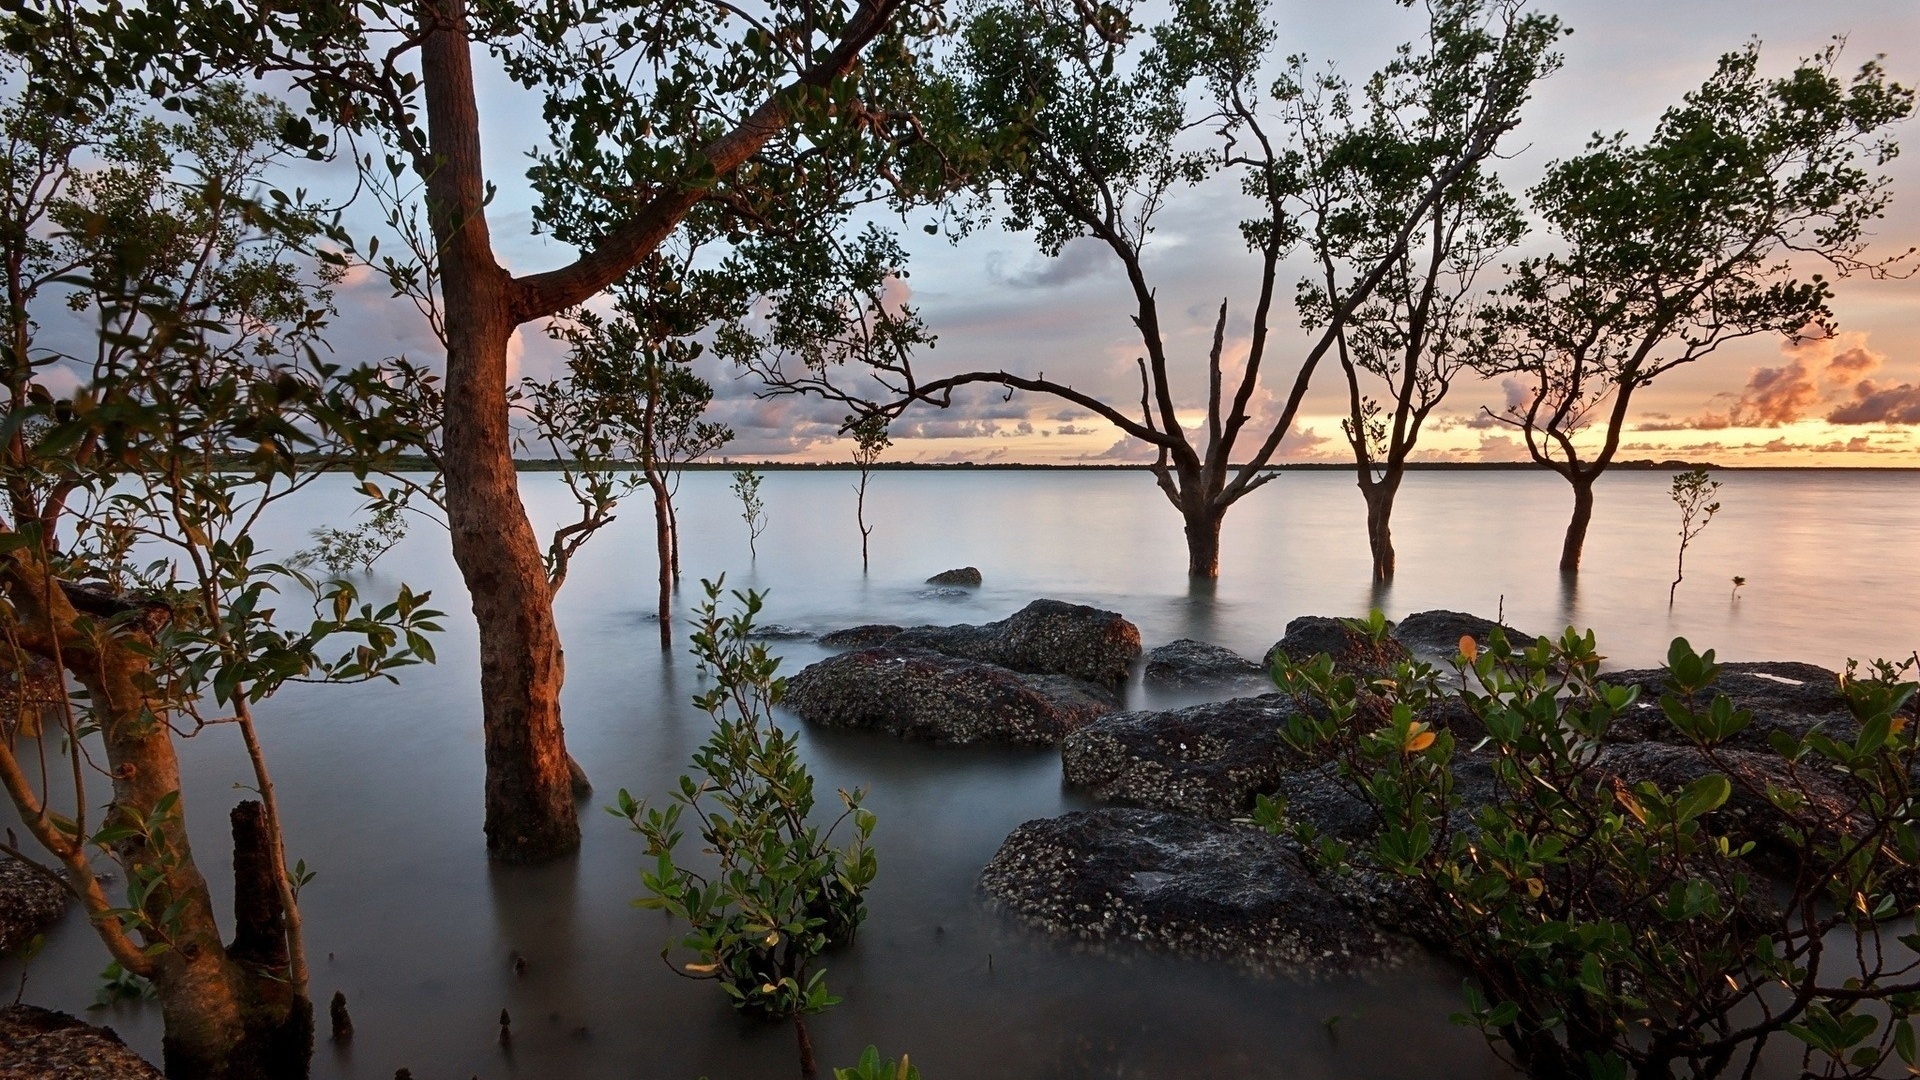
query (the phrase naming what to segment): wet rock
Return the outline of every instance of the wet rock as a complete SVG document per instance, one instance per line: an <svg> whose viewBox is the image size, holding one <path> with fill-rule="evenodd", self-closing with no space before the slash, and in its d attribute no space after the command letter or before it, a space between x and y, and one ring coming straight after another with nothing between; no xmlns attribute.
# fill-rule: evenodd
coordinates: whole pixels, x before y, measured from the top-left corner
<svg viewBox="0 0 1920 1080"><path fill-rule="evenodd" d="M161 1080L162 1073L128 1048L111 1028L93 1026L67 1014L28 1005L16 1004L0 1007L0 1080Z"/></svg>
<svg viewBox="0 0 1920 1080"><path fill-rule="evenodd" d="M1265 680L1268 672L1255 662L1221 646L1190 639L1180 639L1157 647L1146 654L1144 677L1147 684L1166 687L1193 687Z"/></svg>
<svg viewBox="0 0 1920 1080"><path fill-rule="evenodd" d="M0 859L0 952L10 952L22 946L57 922L65 910L70 895L63 886L15 858Z"/></svg>
<svg viewBox="0 0 1920 1080"><path fill-rule="evenodd" d="M1306 661L1321 653L1329 654L1339 668L1361 674L1371 675L1385 673L1393 664L1408 657L1407 649L1391 637L1376 645L1364 634L1349 628L1341 619L1319 616L1302 616L1288 622L1284 636L1270 648L1263 658L1264 668L1271 669L1278 658L1283 655L1296 662Z"/></svg>
<svg viewBox="0 0 1920 1080"><path fill-rule="evenodd" d="M1737 707L1753 711L1754 722L1726 743L1732 748L1760 751L1768 750L1767 737L1777 729L1801 738L1817 724L1830 736L1849 741L1857 736L1858 728L1840 692L1837 673L1815 665L1795 662L1723 663L1721 676L1713 689L1698 696L1697 707L1703 709L1711 702L1713 690L1727 695ZM1640 687L1640 699L1612 724L1608 738L1628 742L1647 740L1676 743L1689 743L1665 716L1658 701L1669 690L1665 669L1638 669L1604 674L1602 680L1620 686L1632 685Z"/></svg>
<svg viewBox="0 0 1920 1080"><path fill-rule="evenodd" d="M1128 679L1132 663L1142 655L1138 628L1116 612L1049 599L1034 601L1006 619L981 625L925 626L910 628L888 642L893 647L927 649L1028 673L1065 675L1109 686L1122 686Z"/></svg>
<svg viewBox="0 0 1920 1080"><path fill-rule="evenodd" d="M1364 843L1374 836L1380 824L1374 814L1339 775L1336 765L1330 762L1282 775L1271 790L1283 801L1288 822L1310 826L1316 832L1349 843ZM1454 829L1473 830L1476 815L1503 795L1503 789L1494 776L1491 759L1482 755L1457 752L1451 762L1455 792L1462 801L1450 819Z"/></svg>
<svg viewBox="0 0 1920 1080"><path fill-rule="evenodd" d="M1093 942L1132 941L1163 950L1224 959L1255 970L1308 976L1351 972L1392 960L1400 951L1395 943L1319 884L1290 842L1252 828L1151 810L1110 808L1027 822L1013 831L981 874L982 889L1005 908L1046 932Z"/></svg>
<svg viewBox="0 0 1920 1080"><path fill-rule="evenodd" d="M1215 819L1229 819L1249 812L1256 795L1271 791L1282 775L1307 763L1281 739L1280 732L1297 709L1291 700L1277 693L1192 706L1172 711L1140 711L1109 714L1070 734L1061 749L1066 783L1088 789L1102 801L1188 813Z"/></svg>
<svg viewBox="0 0 1920 1080"><path fill-rule="evenodd" d="M1431 658L1452 659L1458 652L1460 639L1471 636L1482 648L1490 643L1492 629L1501 625L1509 642L1516 646L1533 642L1537 637L1477 615L1442 609L1436 609L1408 615L1393 628L1392 637L1412 652Z"/></svg>
<svg viewBox="0 0 1920 1080"><path fill-rule="evenodd" d="M903 631L903 627L887 624L865 624L858 626L830 632L817 639L821 645L831 648L846 649L867 647L886 643Z"/></svg>
<svg viewBox="0 0 1920 1080"><path fill-rule="evenodd" d="M768 640L799 640L813 638L813 634L805 630L779 623L769 623L753 627L748 634L749 639Z"/></svg>
<svg viewBox="0 0 1920 1080"><path fill-rule="evenodd" d="M977 568L969 566L944 571L926 579L927 584L942 586L979 587L982 583L982 574Z"/></svg>
<svg viewBox="0 0 1920 1080"><path fill-rule="evenodd" d="M870 727L907 737L954 743L997 742L1027 745L1055 745L1068 733L1115 709L1119 702L1103 688L1066 677L1026 674L929 650L884 646L856 650L813 664L789 680L784 705L805 720L827 726Z"/></svg>
<svg viewBox="0 0 1920 1080"><path fill-rule="evenodd" d="M952 600L969 599L974 595L969 588L953 586L941 586L920 591L917 596L924 599L937 599Z"/></svg>

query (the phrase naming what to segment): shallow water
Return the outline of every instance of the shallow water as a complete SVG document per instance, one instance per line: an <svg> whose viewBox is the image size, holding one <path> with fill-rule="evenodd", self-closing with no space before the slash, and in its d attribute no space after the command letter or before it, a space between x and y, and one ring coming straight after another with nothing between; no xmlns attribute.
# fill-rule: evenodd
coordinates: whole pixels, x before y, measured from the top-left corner
<svg viewBox="0 0 1920 1080"><path fill-rule="evenodd" d="M1554 566L1569 495L1556 476L1516 472L1412 473L1397 511L1400 581L1389 591L1371 589L1359 498L1345 473L1291 472L1230 513L1217 589L1189 591L1177 518L1143 473L883 472L873 483L873 573L862 576L847 473L773 472L764 481L770 524L754 563L723 472L689 474L682 493L686 612L702 575L772 592L764 619L815 632L863 622L984 622L1044 595L1117 609L1140 625L1148 646L1190 635L1259 656L1293 616L1453 608L1494 615L1532 632L1591 625L1617 665L1657 664L1674 634L1733 659L1802 659L1834 666L1849 656L1906 655L1920 643L1912 537L1920 530L1920 473L1723 472L1722 512L1693 546L1674 611L1666 610L1677 524L1664 473L1618 473L1604 480L1580 587L1564 588ZM664 660L647 614L652 554L647 508L637 503L585 550L558 603L570 674L564 704L571 748L598 785L578 859L538 869L488 867L481 840L481 758L473 636L443 535L421 528L378 566L373 587L429 587L449 617L437 667L409 669L401 685L291 689L261 710L293 855L320 870L303 897L316 1001L346 992L357 1029L351 1047L319 1046L315 1077L386 1078L405 1065L419 1078L663 1078L792 1076L792 1033L735 1018L714 986L678 979L658 955L675 928L660 915L633 910L642 841L600 808L623 786L638 795L668 790L706 729L688 699L701 685L682 646ZM866 1043L910 1053L927 1078L1506 1076L1476 1035L1446 1022L1459 1005L1457 975L1425 966L1354 981L1302 985L1134 951L1093 953L1051 942L984 908L972 888L978 870L1017 823L1087 805L1061 786L1056 752L938 748L859 733L803 731L803 751L823 788L870 785L882 870L858 944L830 958L828 982L847 1001L812 1024L822 1063L849 1064ZM187 746L188 808L204 870L221 883L229 785L249 779L236 738L218 728ZM68 918L27 974L26 1000L79 1013L91 1001L106 954L81 920ZM309 526L346 519L358 502L344 477L327 481L268 529L267 543L297 548ZM158 1009L122 1004L90 1015L157 1058ZM537 521L556 522L567 506L556 477L531 473L522 484ZM984 571L985 587L959 597L928 596L926 575L969 563ZM808 641L777 641L790 672L826 654ZM502 1007L515 1019L510 1053L494 1041ZM1733 574L1750 583L1731 601Z"/></svg>

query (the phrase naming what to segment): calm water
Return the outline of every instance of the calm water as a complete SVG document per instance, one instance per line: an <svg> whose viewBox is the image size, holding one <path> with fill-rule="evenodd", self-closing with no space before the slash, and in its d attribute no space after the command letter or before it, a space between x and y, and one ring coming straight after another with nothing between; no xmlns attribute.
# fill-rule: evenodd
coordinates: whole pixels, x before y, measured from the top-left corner
<svg viewBox="0 0 1920 1080"><path fill-rule="evenodd" d="M1526 630L1591 625L1617 664L1655 664L1676 633L1732 659L1803 659L1835 666L1850 655L1906 654L1920 644L1913 537L1920 531L1920 473L1723 473L1723 511L1689 552L1689 579L1667 613L1676 520L1663 473L1619 474L1604 481L1580 588L1565 590L1554 568L1568 496L1557 477L1527 473L1413 473L1399 501L1400 580L1389 592L1371 590L1359 498L1344 473L1290 473L1231 512L1217 590L1189 593L1177 519L1144 474L882 473L868 499L877 519L872 576L861 575L849 477L842 473L769 473L764 490L771 522L755 565L723 473L690 474L682 491L688 600L704 575L771 591L766 620L817 631L863 622L984 621L1045 595L1117 609L1139 624L1149 647L1183 635L1213 640L1258 657L1293 616L1453 608L1506 616ZM420 1078L693 1078L793 1076L791 1031L736 1019L715 987L674 977L658 956L675 927L628 904L639 888L640 839L600 809L621 786L640 794L667 791L705 730L688 700L700 683L682 649L663 659L646 615L652 556L647 509L637 504L584 554L559 601L570 675L564 706L571 748L599 786L578 860L540 869L490 869L481 839L481 755L472 633L443 535L422 528L378 566L376 585L430 587L450 617L438 667L412 670L400 687L296 688L263 709L268 748L285 805L290 853L321 871L303 896L316 1001L346 992L358 1032L350 1048L319 1047L315 1077L387 1078L404 1065ZM813 1023L823 1063L849 1064L866 1043L910 1053L928 1078L1505 1076L1475 1035L1446 1023L1458 1004L1458 976L1432 968L1315 986L1242 976L1219 966L1130 953L1094 954L1051 943L982 908L972 888L978 869L1017 823L1086 805L1062 787L1053 751L949 750L856 733L805 732L804 752L824 787L871 785L882 871L858 945L829 961L829 982L847 1001ZM188 745L188 807L204 869L220 882L231 784L249 779L237 741L219 730ZM81 1012L107 956L80 919L68 919L28 974L26 1000ZM343 477L271 526L271 544L297 548L311 525L347 519L357 502ZM152 1057L159 1052L158 1010L124 1005L92 1013ZM986 587L961 600L924 596L926 575L968 563L984 571ZM536 518L551 525L567 508L556 478L533 474L523 484ZM791 672L825 654L810 643L778 642ZM515 1018L511 1054L493 1041L501 1008ZM1734 574L1749 580L1737 604L1727 595Z"/></svg>

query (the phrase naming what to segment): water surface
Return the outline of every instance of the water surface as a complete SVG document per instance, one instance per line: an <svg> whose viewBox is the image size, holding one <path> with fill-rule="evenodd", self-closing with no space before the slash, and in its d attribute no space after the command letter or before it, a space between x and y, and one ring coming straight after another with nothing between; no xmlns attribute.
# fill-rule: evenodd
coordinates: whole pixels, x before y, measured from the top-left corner
<svg viewBox="0 0 1920 1080"><path fill-rule="evenodd" d="M1291 472L1230 512L1218 587L1190 590L1177 517L1143 473L923 472L879 474L869 495L874 569L863 577L848 473L770 472L762 489L771 521L753 561L725 473L690 473L681 494L686 582L675 619L682 622L702 576L771 592L765 620L815 632L863 622L915 623L995 620L1041 595L1117 609L1139 624L1148 646L1189 635L1259 656L1295 615L1463 608L1540 632L1591 625L1616 666L1657 664L1675 634L1734 659L1801 659L1834 666L1849 656L1906 655L1920 644L1913 537L1920 534L1920 473L1723 472L1722 511L1688 553L1688 577L1668 613L1677 520L1664 473L1617 473L1603 480L1584 575L1570 588L1554 569L1569 496L1558 477L1524 472L1416 472L1408 478L1397 516L1400 578L1390 590L1372 588L1359 497L1345 473ZM675 926L633 907L642 840L601 809L621 786L639 795L669 790L707 726L687 699L702 686L682 643L663 658L649 614L652 526L639 502L583 552L558 602L569 674L564 705L571 749L598 785L579 858L537 869L489 867L481 836L481 754L473 635L444 536L422 527L378 565L371 588L427 587L450 616L438 667L409 669L401 685L290 689L261 710L293 855L320 871L303 896L315 1000L346 992L357 1030L350 1047L319 1046L314 1076L387 1080L402 1065L419 1078L697 1078L793 1076L791 1031L737 1019L713 985L676 978L659 957ZM1312 986L1132 951L1096 953L1049 941L982 907L973 880L1004 836L1022 821L1089 805L1062 785L1055 751L939 748L855 732L802 731L803 752L823 788L870 786L882 869L857 946L828 960L829 984L847 1001L812 1024L823 1063L849 1064L867 1043L910 1053L928 1078L1508 1076L1474 1033L1447 1024L1458 1003L1459 975L1432 966ZM187 744L188 810L204 870L224 887L225 811L249 777L237 740L218 728ZM81 920L68 918L27 975L26 1000L79 1013L91 1001L106 954ZM313 525L348 519L358 501L345 477L328 480L266 529L265 544L290 551ZM157 1008L125 1004L91 1014L157 1059L160 1030ZM531 473L522 485L536 519L550 529L569 507L556 477ZM985 587L959 596L930 596L924 577L960 564L980 567ZM779 641L790 672L826 654L808 641ZM515 1019L510 1053L494 1041L502 1007Z"/></svg>

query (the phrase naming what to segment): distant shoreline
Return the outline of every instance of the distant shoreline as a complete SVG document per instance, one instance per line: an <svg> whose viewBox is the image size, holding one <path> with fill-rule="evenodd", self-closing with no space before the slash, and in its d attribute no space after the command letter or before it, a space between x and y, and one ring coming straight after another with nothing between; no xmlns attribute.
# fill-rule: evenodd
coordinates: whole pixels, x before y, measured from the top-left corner
<svg viewBox="0 0 1920 1080"><path fill-rule="evenodd" d="M971 471L1147 472L1151 465L1108 463L1052 464L993 462L882 462L872 466L872 472ZM1614 463L1608 471L1672 471L1702 468L1714 471L1811 473L1816 472L1878 473L1920 472L1920 464L1905 466L1837 466L1721 465L1708 462L1633 460ZM732 471L750 469L761 472L807 471L854 471L857 467L848 462L705 461L669 467L668 471ZM1411 472L1437 472L1540 471L1546 467L1529 462L1409 462L1405 468ZM1352 472L1356 467L1350 462L1305 462L1269 466L1268 472ZM555 459L515 459L516 472L559 472L568 464ZM432 470L424 459L402 458L390 472L423 472ZM633 461L606 463L613 470L630 471L640 467Z"/></svg>

